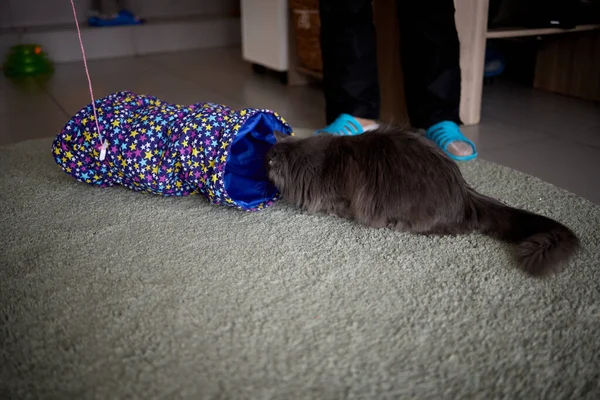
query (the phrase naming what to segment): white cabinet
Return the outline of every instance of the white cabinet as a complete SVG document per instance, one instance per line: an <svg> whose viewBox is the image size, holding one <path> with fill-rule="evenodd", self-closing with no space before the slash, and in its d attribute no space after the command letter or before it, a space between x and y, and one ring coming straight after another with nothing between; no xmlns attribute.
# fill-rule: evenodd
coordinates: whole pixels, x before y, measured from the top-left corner
<svg viewBox="0 0 600 400"><path fill-rule="evenodd" d="M242 41L243 59L251 63L257 64L279 72L284 72L288 71L289 32L288 27L288 0L241 0Z"/></svg>

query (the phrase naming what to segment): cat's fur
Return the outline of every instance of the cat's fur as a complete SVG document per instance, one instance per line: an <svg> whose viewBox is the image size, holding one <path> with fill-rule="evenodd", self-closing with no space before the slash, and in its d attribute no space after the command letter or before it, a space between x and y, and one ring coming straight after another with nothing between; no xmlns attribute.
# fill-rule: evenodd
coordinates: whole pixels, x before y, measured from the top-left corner
<svg viewBox="0 0 600 400"><path fill-rule="evenodd" d="M424 234L460 234L476 231L518 246L516 254L520 267L529 274L538 276L559 271L579 247L579 240L571 230L560 223L543 216L507 206L496 200L476 192L465 181L456 163L428 140L416 133L399 129L380 129L357 136L337 136L325 134L302 139L292 137L276 132L277 142L266 155L267 176L280 191L284 200L309 212L322 212L354 220L369 227L380 228L387 227L403 231Z"/></svg>

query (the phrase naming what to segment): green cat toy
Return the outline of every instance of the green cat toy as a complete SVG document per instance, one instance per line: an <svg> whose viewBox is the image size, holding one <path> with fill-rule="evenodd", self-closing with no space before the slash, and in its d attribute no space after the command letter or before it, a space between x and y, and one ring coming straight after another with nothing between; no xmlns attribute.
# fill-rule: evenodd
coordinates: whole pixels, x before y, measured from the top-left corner
<svg viewBox="0 0 600 400"><path fill-rule="evenodd" d="M43 52L40 45L32 44L19 44L11 47L3 66L4 72L7 77L16 79L21 78L42 76L46 76L50 75L55 71L52 63L45 52Z"/></svg>

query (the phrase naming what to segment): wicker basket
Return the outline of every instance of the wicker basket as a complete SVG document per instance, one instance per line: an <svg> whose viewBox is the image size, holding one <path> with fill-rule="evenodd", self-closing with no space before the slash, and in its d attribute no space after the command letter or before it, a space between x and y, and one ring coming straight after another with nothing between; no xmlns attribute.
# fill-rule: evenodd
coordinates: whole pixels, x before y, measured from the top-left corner
<svg viewBox="0 0 600 400"><path fill-rule="evenodd" d="M290 0L289 3L289 7L294 10L298 9L299 10L318 10L319 6L319 0Z"/></svg>
<svg viewBox="0 0 600 400"><path fill-rule="evenodd" d="M296 43L298 62L300 67L316 72L322 72L322 57L320 43L320 18L318 10L318 1L302 0L295 0L291 4L298 4L299 7L304 7L307 3L311 3L314 8L292 8L293 20L296 39Z"/></svg>

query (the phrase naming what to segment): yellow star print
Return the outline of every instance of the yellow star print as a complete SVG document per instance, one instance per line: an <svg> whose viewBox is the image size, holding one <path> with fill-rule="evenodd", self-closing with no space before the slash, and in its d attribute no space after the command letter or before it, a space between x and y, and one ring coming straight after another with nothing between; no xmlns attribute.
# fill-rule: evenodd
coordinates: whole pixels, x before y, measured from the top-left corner
<svg viewBox="0 0 600 400"><path fill-rule="evenodd" d="M120 121L119 120L115 120L112 122L112 126L115 127L119 126L120 125Z"/></svg>
<svg viewBox="0 0 600 400"><path fill-rule="evenodd" d="M216 183L218 179L217 174L213 174L211 178L214 184L215 183Z"/></svg>
<svg viewBox="0 0 600 400"><path fill-rule="evenodd" d="M136 144L134 143L133 142L130 146L130 150L136 150Z"/></svg>
<svg viewBox="0 0 600 400"><path fill-rule="evenodd" d="M153 157L153 156L152 152L148 151L146 151L145 154L145 158L149 160Z"/></svg>
<svg viewBox="0 0 600 400"><path fill-rule="evenodd" d="M193 156L198 156L199 152L198 149L194 148L192 151Z"/></svg>

